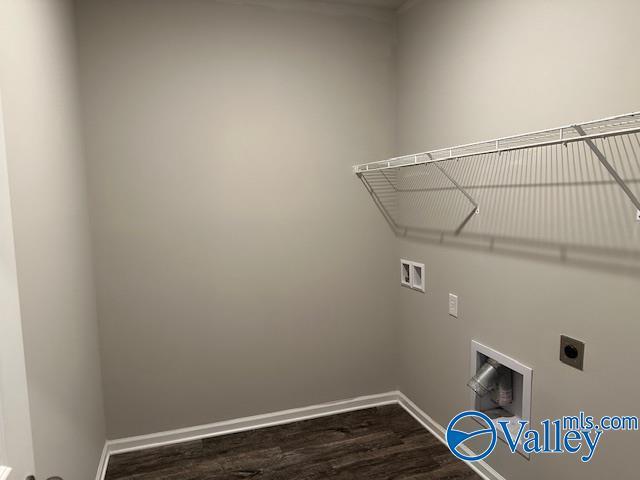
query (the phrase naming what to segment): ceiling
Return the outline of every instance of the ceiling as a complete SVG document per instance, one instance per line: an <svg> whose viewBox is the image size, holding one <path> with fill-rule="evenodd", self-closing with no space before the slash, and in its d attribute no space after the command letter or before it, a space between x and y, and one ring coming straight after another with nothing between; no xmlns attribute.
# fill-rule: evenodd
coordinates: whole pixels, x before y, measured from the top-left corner
<svg viewBox="0 0 640 480"><path fill-rule="evenodd" d="M408 0L324 0L333 3L338 3L360 5L366 6L383 8L396 9L403 5Z"/></svg>

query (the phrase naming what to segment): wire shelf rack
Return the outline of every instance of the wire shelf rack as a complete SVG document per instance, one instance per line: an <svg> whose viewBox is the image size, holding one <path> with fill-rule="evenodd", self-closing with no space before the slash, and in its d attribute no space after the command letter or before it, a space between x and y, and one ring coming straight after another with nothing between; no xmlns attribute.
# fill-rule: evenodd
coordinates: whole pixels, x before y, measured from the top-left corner
<svg viewBox="0 0 640 480"><path fill-rule="evenodd" d="M640 255L640 212L640 112L636 112L578 124L414 154L354 166L353 170L363 183L393 229L404 234L410 230L456 236L463 232L468 236L494 240L507 239L552 246L592 248L610 252L629 252Z"/></svg>
<svg viewBox="0 0 640 480"><path fill-rule="evenodd" d="M395 157L385 160L356 165L352 168L356 174L372 171L431 163L473 156L480 154L497 153L537 147L585 141L640 132L640 112L635 112L592 121L495 139Z"/></svg>

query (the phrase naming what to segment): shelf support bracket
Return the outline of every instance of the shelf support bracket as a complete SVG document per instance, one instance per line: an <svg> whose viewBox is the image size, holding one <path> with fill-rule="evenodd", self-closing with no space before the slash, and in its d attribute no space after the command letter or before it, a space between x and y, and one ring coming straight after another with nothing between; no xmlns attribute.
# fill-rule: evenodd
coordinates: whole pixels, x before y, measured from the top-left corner
<svg viewBox="0 0 640 480"><path fill-rule="evenodd" d="M358 177L364 185L369 194L387 222L393 231L397 234L402 228L397 224L384 205L384 204L366 178L362 173L357 173Z"/></svg>
<svg viewBox="0 0 640 480"><path fill-rule="evenodd" d="M458 236L462 230L467 224L473 216L479 213L478 203L475 200L453 177L446 172L446 170L437 163L433 163L441 172L469 201L473 205L473 209L471 211L453 233Z"/></svg>
<svg viewBox="0 0 640 480"><path fill-rule="evenodd" d="M592 139L588 138L584 140L601 163L637 209L640 211L640 201L628 186L613 166L607 159L606 157L593 141ZM574 125L573 128L582 136L587 135L581 125Z"/></svg>

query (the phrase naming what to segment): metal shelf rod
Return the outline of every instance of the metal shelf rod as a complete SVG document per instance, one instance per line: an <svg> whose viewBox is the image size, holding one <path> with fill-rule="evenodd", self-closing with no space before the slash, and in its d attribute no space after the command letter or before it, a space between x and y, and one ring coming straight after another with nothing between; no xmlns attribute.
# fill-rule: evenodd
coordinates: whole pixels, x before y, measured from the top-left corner
<svg viewBox="0 0 640 480"><path fill-rule="evenodd" d="M352 168L356 174L415 165L434 163L470 157L478 155L507 152L533 148L572 143L631 134L640 133L640 112L630 113L600 120L551 129L537 131L525 134L503 137L499 139L466 144L448 148L417 153L391 158L387 160L356 165ZM588 127L592 125L597 125L601 128L617 127L626 124L630 126L612 130L571 137L566 136L567 130L577 130L577 127ZM523 144L504 145L504 143L519 138L533 141ZM618 124L610 125L603 123L628 117L629 121ZM494 148L484 148L473 151L455 153L456 150L470 150L474 147L485 147L492 143ZM535 141L535 138L547 138L552 135L556 137L548 140ZM438 155L447 155L437 159Z"/></svg>

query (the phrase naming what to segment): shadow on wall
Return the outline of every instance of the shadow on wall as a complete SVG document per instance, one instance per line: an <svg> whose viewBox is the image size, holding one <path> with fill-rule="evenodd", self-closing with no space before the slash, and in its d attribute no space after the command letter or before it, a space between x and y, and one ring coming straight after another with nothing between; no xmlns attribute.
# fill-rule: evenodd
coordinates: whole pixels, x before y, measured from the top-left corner
<svg viewBox="0 0 640 480"><path fill-rule="evenodd" d="M584 141L564 145L543 146L507 152L482 154L454 160L362 173L360 177L396 235L423 242L448 245L606 270L640 276L640 222L636 220L637 210ZM637 133L594 140L597 145L637 197L640 193L640 140ZM470 200L452 183L451 179L459 184L478 205L478 213Z"/></svg>

